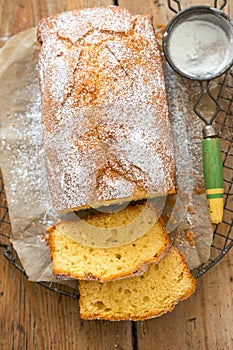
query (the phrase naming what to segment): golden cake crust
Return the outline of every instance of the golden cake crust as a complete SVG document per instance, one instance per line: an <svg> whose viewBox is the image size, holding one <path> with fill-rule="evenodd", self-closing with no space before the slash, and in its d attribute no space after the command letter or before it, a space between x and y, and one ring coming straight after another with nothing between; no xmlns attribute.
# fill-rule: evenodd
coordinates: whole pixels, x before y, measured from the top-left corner
<svg viewBox="0 0 233 350"><path fill-rule="evenodd" d="M41 20L38 27L38 39L42 45L39 61L39 68L42 96L42 121L48 179L54 207L58 211L74 210L139 199L174 192L174 156L161 59L154 32L151 15L133 16L126 10L115 6L71 11Z"/></svg>

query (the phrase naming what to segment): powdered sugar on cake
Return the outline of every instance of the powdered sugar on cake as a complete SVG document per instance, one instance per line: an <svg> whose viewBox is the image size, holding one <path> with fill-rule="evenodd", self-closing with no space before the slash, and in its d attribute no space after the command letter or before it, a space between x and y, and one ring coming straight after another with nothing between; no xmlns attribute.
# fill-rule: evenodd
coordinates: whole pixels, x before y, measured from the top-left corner
<svg viewBox="0 0 233 350"><path fill-rule="evenodd" d="M41 21L38 32L42 47L40 58L40 75L42 95L42 119L49 185L55 210L66 210L74 208L97 206L105 201L136 199L174 191L174 166L173 149L161 61L155 38L150 16L131 16L127 10L113 7L67 12Z"/></svg>

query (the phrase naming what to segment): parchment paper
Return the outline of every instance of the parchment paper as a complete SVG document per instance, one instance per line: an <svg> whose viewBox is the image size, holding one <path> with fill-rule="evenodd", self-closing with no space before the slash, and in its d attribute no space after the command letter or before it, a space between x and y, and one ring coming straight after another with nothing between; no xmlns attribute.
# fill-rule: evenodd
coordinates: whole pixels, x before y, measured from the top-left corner
<svg viewBox="0 0 233 350"><path fill-rule="evenodd" d="M11 240L30 280L35 281L54 281L51 271L51 261L48 247L42 237L47 227L54 224L60 217L53 211L45 173L44 158L44 152L40 127L41 104L37 68L37 61L40 47L36 40L36 29L32 28L15 36L8 41L0 53L0 99L2 152L1 153L1 164L6 192L12 229L12 236ZM200 142L202 125L192 111L192 102L190 98L190 93L197 93L197 87L190 84L178 77L166 66L166 80L176 155L178 195L169 196L164 212L167 223L167 228L174 242L184 254L190 268L195 268L208 259L213 231L209 220L205 196L201 191L196 192L195 188L203 189Z"/></svg>

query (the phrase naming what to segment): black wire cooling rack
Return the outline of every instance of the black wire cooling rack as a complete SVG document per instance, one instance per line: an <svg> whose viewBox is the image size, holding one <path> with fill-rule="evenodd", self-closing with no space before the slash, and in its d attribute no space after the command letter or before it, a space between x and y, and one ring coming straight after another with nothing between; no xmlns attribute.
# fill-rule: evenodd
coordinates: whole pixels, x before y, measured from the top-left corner
<svg viewBox="0 0 233 350"><path fill-rule="evenodd" d="M215 226L212 245L211 246L211 255L207 263L202 265L195 271L194 275L198 277L203 274L217 263L233 246L233 68L227 72L219 83L219 92L217 98L220 108L215 121L215 125L220 138L223 160L224 193L224 215L222 223Z"/></svg>
<svg viewBox="0 0 233 350"><path fill-rule="evenodd" d="M211 254L208 261L197 268L193 273L196 278L202 275L221 260L232 247L233 245L233 67L218 81L219 87L218 94L216 100L216 102L212 95L211 97L216 103L215 126L221 142L221 146L223 161L224 193L224 215L222 223L215 226L213 233L213 241L211 247ZM167 3L170 10L176 14L182 10L182 1L176 0L167 0ZM229 1L225 0L213 0L212 6L222 11ZM197 110L197 105L199 105L200 100L203 96L204 92L201 93L199 98L194 104L193 108L196 113ZM207 89L207 94L211 94Z"/></svg>
<svg viewBox="0 0 233 350"><path fill-rule="evenodd" d="M213 238L210 257L207 262L203 264L193 271L193 275L197 278L204 274L221 260L229 251L233 245L233 68L222 77L218 81L219 86L217 98L220 106L217 116L215 120L215 125L219 135L221 143L223 160L224 192L225 197L224 206L224 215L222 223L214 227ZM3 179L0 175L0 246L3 250L3 254L8 261L26 276L26 274L15 251L10 243L10 237L11 229L6 198L4 188ZM57 293L77 299L79 296L76 288L72 288L59 284L48 282L37 282L42 286ZM168 5L171 10L176 13L181 10L181 2L176 0L172 1L168 1ZM214 1L214 6L223 9L227 2L228 1Z"/></svg>

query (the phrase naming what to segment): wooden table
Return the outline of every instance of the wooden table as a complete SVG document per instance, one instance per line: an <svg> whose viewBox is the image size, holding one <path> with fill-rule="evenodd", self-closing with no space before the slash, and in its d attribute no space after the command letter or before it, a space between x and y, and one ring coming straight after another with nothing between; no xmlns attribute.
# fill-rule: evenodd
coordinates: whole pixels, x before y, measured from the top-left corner
<svg viewBox="0 0 233 350"><path fill-rule="evenodd" d="M89 349L108 350L112 349L137 350L169 350L197 349L204 350L229 350L233 348L233 249L220 263L198 280L196 293L188 300L177 305L174 311L157 319L134 323L130 322L84 321L80 319L77 301L57 294L45 289L37 284L30 282L0 254L0 350L18 349L47 350L51 349L60 350L82 350ZM1 47L7 39L18 32L30 27L35 26L42 17L66 10L103 5L114 4L112 0L0 0L0 41ZM168 9L165 0L118 0L119 5L127 8L133 13L142 13L149 12L154 15L156 23L164 24L172 14ZM202 4L209 5L215 1L193 1L182 1L183 6ZM232 0L230 0L225 10L232 18L233 14Z"/></svg>

